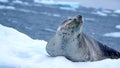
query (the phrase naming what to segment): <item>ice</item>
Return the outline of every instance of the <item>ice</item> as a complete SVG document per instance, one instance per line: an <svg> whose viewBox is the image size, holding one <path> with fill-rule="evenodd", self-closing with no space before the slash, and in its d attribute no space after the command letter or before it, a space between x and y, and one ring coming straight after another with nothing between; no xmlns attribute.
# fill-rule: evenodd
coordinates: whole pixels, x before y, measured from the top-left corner
<svg viewBox="0 0 120 68"><path fill-rule="evenodd" d="M55 30L48 28L46 28L43 30L51 32L55 32Z"/></svg>
<svg viewBox="0 0 120 68"><path fill-rule="evenodd" d="M120 25L116 25L116 28L119 29L120 29Z"/></svg>
<svg viewBox="0 0 120 68"><path fill-rule="evenodd" d="M19 11L30 13L34 13L37 14L38 12L32 10L24 9L16 8L13 6L8 6L0 5L0 9L6 9Z"/></svg>
<svg viewBox="0 0 120 68"><path fill-rule="evenodd" d="M39 13L33 10L23 9L17 9L17 11L19 11L27 13L32 13L37 14Z"/></svg>
<svg viewBox="0 0 120 68"><path fill-rule="evenodd" d="M120 66L120 59L106 59L101 61L89 62L73 62L69 60L68 60L64 57L61 56L57 57L50 57L47 53L45 49L47 42L42 40L36 40L32 39L28 36L12 28L7 27L2 25L0 25L0 68L107 68L105 67L112 68L119 68Z"/></svg>
<svg viewBox="0 0 120 68"><path fill-rule="evenodd" d="M85 20L91 21L95 21L95 19L93 18L87 18L86 16Z"/></svg>
<svg viewBox="0 0 120 68"><path fill-rule="evenodd" d="M14 0L13 3L17 3L22 4L23 2L19 0Z"/></svg>
<svg viewBox="0 0 120 68"><path fill-rule="evenodd" d="M0 5L0 9L8 9L15 10L15 7L12 6L8 6Z"/></svg>
<svg viewBox="0 0 120 68"><path fill-rule="evenodd" d="M45 15L57 17L61 17L61 15L59 14L55 14L54 12L54 14L47 12L41 12L41 14L45 14Z"/></svg>
<svg viewBox="0 0 120 68"><path fill-rule="evenodd" d="M108 33L104 34L104 36L109 37L120 37L120 32L110 32L112 33Z"/></svg>
<svg viewBox="0 0 120 68"><path fill-rule="evenodd" d="M8 2L8 0L0 0L0 2Z"/></svg>
<svg viewBox="0 0 120 68"><path fill-rule="evenodd" d="M120 15L120 9L116 10L115 9L114 13L119 13Z"/></svg>
<svg viewBox="0 0 120 68"><path fill-rule="evenodd" d="M55 2L52 0L34 0L35 3L44 3L48 4L49 2L49 4Z"/></svg>
<svg viewBox="0 0 120 68"><path fill-rule="evenodd" d="M47 42L46 42L42 40L34 40L27 36L11 28L5 27L1 25L0 26L0 39L1 37L0 42L0 66L5 64L9 66L17 66L15 65L19 66L20 65L20 66L24 65L24 63L28 62L29 63L33 61L33 57L34 59L37 58L38 56L40 57L43 55L41 54L47 55L46 51L45 50L45 46ZM19 64L23 64L22 65L21 65Z"/></svg>
<svg viewBox="0 0 120 68"><path fill-rule="evenodd" d="M69 10L76 11L76 9L75 8L65 7L60 7L60 9L64 10L68 10L71 11Z"/></svg>
<svg viewBox="0 0 120 68"><path fill-rule="evenodd" d="M31 5L29 3L21 1L22 0L13 0L15 1L11 1L14 3L26 5Z"/></svg>
<svg viewBox="0 0 120 68"><path fill-rule="evenodd" d="M61 15L59 14L53 14L53 16L57 17L61 17Z"/></svg>
<svg viewBox="0 0 120 68"><path fill-rule="evenodd" d="M104 36L109 37L116 37L116 38L120 37L120 32L110 32L112 33L108 33L104 34ZM120 25L116 25L115 28L120 29Z"/></svg>
<svg viewBox="0 0 120 68"><path fill-rule="evenodd" d="M96 14L102 16L107 16L107 14L103 12L99 11L95 11L97 12L92 12L92 14Z"/></svg>
<svg viewBox="0 0 120 68"><path fill-rule="evenodd" d="M35 3L42 3L54 6L59 6L61 10L62 9L69 10L74 10L80 6L80 4L76 2L62 2L58 1L56 2L52 0L34 0Z"/></svg>
<svg viewBox="0 0 120 68"><path fill-rule="evenodd" d="M102 12L107 13L112 13L110 10L104 9L103 8Z"/></svg>

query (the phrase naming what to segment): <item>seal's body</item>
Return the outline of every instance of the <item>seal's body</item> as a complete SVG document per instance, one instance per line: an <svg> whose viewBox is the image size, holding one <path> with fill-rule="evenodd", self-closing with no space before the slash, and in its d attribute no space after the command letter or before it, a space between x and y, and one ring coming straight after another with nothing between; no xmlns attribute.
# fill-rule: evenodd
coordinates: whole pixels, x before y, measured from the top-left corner
<svg viewBox="0 0 120 68"><path fill-rule="evenodd" d="M79 16L69 19L68 19L62 23L62 24L58 29L55 35L48 43L46 47L46 49L49 55L52 56L64 56L72 61L78 62L79 61L94 61L101 60L107 58L113 58L111 59L117 58L115 59L120 58L120 53L115 50L108 47L93 39L85 35L82 31L82 24L83 26L82 16L79 15Z"/></svg>

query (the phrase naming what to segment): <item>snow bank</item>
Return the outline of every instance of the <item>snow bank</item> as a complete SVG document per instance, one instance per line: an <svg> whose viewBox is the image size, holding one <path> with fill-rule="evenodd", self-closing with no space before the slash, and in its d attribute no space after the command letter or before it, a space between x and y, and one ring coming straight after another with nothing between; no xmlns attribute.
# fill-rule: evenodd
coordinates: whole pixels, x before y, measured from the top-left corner
<svg viewBox="0 0 120 68"><path fill-rule="evenodd" d="M72 62L63 57L49 57L47 53L46 52L45 47L47 43L48 42L46 42L42 40L34 40L32 39L26 35L17 31L14 29L10 28L0 25L0 68L107 68L105 67L112 68L119 68L120 66L120 59L117 60L113 59L115 60L108 59L100 61L94 62Z"/></svg>
<svg viewBox="0 0 120 68"><path fill-rule="evenodd" d="M48 55L47 54L45 50L45 46L47 42L46 42L42 40L34 40L29 37L28 36L21 33L11 28L5 27L1 25L0 26L0 66L3 65L10 66L14 66L20 68L17 66L21 66L20 67L25 65L26 67L27 65L30 66L27 64L32 64L30 63L34 62L35 59L37 59L37 57L41 57L42 60L42 56Z"/></svg>

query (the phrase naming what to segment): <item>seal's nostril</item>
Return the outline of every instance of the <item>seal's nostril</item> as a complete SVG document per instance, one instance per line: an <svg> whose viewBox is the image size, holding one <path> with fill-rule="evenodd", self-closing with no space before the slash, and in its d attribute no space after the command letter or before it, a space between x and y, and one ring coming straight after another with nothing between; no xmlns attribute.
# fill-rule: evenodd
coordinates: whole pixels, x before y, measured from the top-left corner
<svg viewBox="0 0 120 68"><path fill-rule="evenodd" d="M78 19L82 19L82 16L80 15L77 16Z"/></svg>

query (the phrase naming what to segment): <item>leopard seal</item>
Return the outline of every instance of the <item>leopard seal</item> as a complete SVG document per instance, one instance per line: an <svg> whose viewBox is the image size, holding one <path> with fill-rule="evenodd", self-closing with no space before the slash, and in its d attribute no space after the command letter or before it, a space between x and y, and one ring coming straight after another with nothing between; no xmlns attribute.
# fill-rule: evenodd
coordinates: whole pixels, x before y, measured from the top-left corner
<svg viewBox="0 0 120 68"><path fill-rule="evenodd" d="M102 60L107 58L116 59L120 58L120 52L117 51L97 41L90 37L89 37L82 32L82 28L83 24L82 16L80 15L77 16L66 20L58 27L58 28L56 33L52 39L47 43L46 48L47 52L49 55L54 57L59 56L64 56L68 59L74 62L78 62L81 61L79 62L91 61L95 61Z"/></svg>

